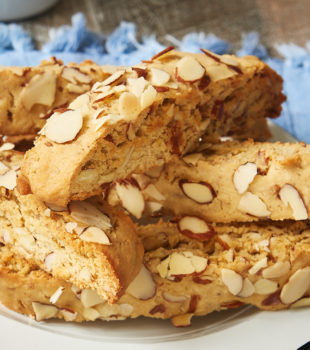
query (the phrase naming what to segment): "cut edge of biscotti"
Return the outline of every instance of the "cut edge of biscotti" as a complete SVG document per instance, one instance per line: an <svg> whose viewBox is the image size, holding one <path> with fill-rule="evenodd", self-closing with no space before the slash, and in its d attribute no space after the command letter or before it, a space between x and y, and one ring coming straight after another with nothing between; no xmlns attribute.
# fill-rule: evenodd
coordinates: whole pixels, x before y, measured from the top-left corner
<svg viewBox="0 0 310 350"><path fill-rule="evenodd" d="M31 191L42 200L63 206L73 199L81 200L100 192L103 186L112 181L125 178L134 171L142 172L151 167L161 165L175 155L179 156L188 152L196 146L200 136L208 134L212 138L243 133L261 118L278 116L281 110L281 104L284 99L282 92L282 79L265 64L254 57L239 58L232 56L219 56L209 53L193 54L170 51L149 61L134 67L118 70L103 82L95 84L90 92L80 96L66 109L57 111L48 119L33 149L27 152L22 168L22 172L25 181L29 182Z"/></svg>
<svg viewBox="0 0 310 350"><path fill-rule="evenodd" d="M62 318L68 321L120 320L142 316L154 318L171 318L171 322L176 326L188 326L193 315L201 316L211 312L234 308L244 305L251 304L266 310L278 310L310 305L309 291L310 283L310 245L309 222L264 223L260 224L218 225L212 250L199 239L182 234L176 229L176 223L159 222L158 224L138 227L140 237L144 243L146 251L143 266L122 297L116 304L110 305L93 291L76 287L69 283L51 276L33 264L13 253L5 246L0 248L0 301L9 308L33 317L38 321L51 318Z"/></svg>
<svg viewBox="0 0 310 350"><path fill-rule="evenodd" d="M0 206L2 215L0 219L1 234L0 241L10 246L12 251L21 255L47 272L59 278L65 279L78 286L97 290L100 295L112 302L117 301L132 280L140 270L143 257L143 247L136 233L136 229L131 219L119 210L108 206L98 197L78 202L70 202L67 207L61 207L42 202L33 195L22 195L15 189L17 176L24 153L9 150L0 153L0 187Z"/></svg>

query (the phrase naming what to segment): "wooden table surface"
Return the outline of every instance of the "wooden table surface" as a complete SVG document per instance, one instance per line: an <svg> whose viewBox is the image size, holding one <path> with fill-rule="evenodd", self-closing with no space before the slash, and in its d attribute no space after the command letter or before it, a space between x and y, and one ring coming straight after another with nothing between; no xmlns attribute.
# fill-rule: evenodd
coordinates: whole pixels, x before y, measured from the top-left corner
<svg viewBox="0 0 310 350"><path fill-rule="evenodd" d="M310 37L310 0L60 0L53 8L38 16L21 22L34 37L39 48L47 40L49 28L70 23L71 16L78 11L85 13L88 23L88 27L100 33L110 33L123 20L136 22L139 35L155 33L160 41L166 44L165 35L170 34L178 38L191 31L202 31L206 33L211 32L232 43L237 47L240 43L241 32L256 31L260 33L262 43L270 49L275 42L294 42L303 46Z"/></svg>

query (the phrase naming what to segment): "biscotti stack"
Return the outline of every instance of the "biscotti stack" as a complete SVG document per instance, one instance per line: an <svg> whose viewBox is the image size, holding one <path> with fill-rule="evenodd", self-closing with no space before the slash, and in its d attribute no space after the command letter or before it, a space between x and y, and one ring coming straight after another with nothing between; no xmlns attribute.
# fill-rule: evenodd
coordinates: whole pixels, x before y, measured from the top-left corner
<svg viewBox="0 0 310 350"><path fill-rule="evenodd" d="M191 317L250 303L262 309L274 310L309 304L310 270L310 234L308 216L310 197L307 184L310 148L303 144L288 144L247 141L220 142L221 137L265 139L269 136L266 117L278 117L283 99L281 78L265 64L254 57L219 56L205 50L200 54L181 53L169 48L149 60L131 68L99 67L90 62L79 65L64 66L57 59L35 68L4 69L2 89L7 92L2 102L0 131L10 140L35 134L43 126L33 147L26 154L12 149L12 144L4 143L0 150L1 219L0 224L0 300L7 307L33 317L38 321L54 317L77 322L97 319L110 320L139 317L170 318L175 326L189 325Z"/></svg>

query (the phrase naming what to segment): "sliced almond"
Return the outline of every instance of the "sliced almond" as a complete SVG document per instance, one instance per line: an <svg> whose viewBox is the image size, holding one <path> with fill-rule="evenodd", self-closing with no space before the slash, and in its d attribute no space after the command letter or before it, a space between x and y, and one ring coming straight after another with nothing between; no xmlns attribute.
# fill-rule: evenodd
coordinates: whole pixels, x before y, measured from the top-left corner
<svg viewBox="0 0 310 350"><path fill-rule="evenodd" d="M137 97L140 97L142 94L146 86L147 82L143 77L141 77L137 79L135 78L129 78L127 79L128 87L129 91Z"/></svg>
<svg viewBox="0 0 310 350"><path fill-rule="evenodd" d="M47 272L51 272L55 263L57 256L57 254L52 252L53 253L50 253L45 257L44 264Z"/></svg>
<svg viewBox="0 0 310 350"><path fill-rule="evenodd" d="M264 202L256 195L253 194L249 192L247 192L242 195L238 207L238 209L250 215L252 215L258 217L266 217L270 215L270 211L268 211L266 206Z"/></svg>
<svg viewBox="0 0 310 350"><path fill-rule="evenodd" d="M170 321L171 321L172 325L176 327L187 327L191 325L191 320L193 316L193 314L191 313L186 313L188 314L179 315L172 317Z"/></svg>
<svg viewBox="0 0 310 350"><path fill-rule="evenodd" d="M88 104L90 100L88 94L82 94L76 98L70 103L68 108L71 109L78 109Z"/></svg>
<svg viewBox="0 0 310 350"><path fill-rule="evenodd" d="M83 84L77 85L69 83L69 84L66 85L68 92L76 94L82 94L90 90L90 86L88 85Z"/></svg>
<svg viewBox="0 0 310 350"><path fill-rule="evenodd" d="M58 143L63 143L74 140L77 135L81 129L83 124L83 116L80 109L76 110L70 110L63 113L54 113L48 120L45 125L44 129L44 133L47 138Z"/></svg>
<svg viewBox="0 0 310 350"><path fill-rule="evenodd" d="M16 187L17 179L17 175L15 171L14 170L10 170L8 171L2 175L0 175L0 186L4 187L10 190L12 190Z"/></svg>
<svg viewBox="0 0 310 350"><path fill-rule="evenodd" d="M216 196L216 194L212 186L211 185L207 183L202 181L198 182L194 182L187 180L179 180L179 185L186 196L192 200L200 204L206 204L211 203Z"/></svg>
<svg viewBox="0 0 310 350"><path fill-rule="evenodd" d="M92 227L89 227L85 230L79 235L82 240L88 242L99 243L97 244L111 245L111 243L108 237L105 233L105 232L100 229L100 228L94 226L90 226Z"/></svg>
<svg viewBox="0 0 310 350"><path fill-rule="evenodd" d="M302 197L298 191L295 187L289 184L286 184L280 189L279 194L280 198L287 207L288 203L293 211L293 215L295 220L304 220L308 219L308 212Z"/></svg>
<svg viewBox="0 0 310 350"><path fill-rule="evenodd" d="M39 104L48 106L52 106L55 99L56 87L56 76L54 72L47 70L43 74L39 75L34 75L33 77L29 82L23 89L20 96L22 102L26 108L29 112L35 104Z"/></svg>
<svg viewBox="0 0 310 350"><path fill-rule="evenodd" d="M161 205L163 204L151 201L146 201L145 204L146 209L149 214L152 215L153 215L161 210L163 206Z"/></svg>
<svg viewBox="0 0 310 350"><path fill-rule="evenodd" d="M181 253L174 252L171 254L159 264L158 263L157 269L159 273L162 278L170 278L174 276L181 276L190 275L194 273L199 273L204 271L207 265L207 259L203 257L196 256L191 252L184 252L179 252Z"/></svg>
<svg viewBox="0 0 310 350"><path fill-rule="evenodd" d="M277 282L266 279L259 279L254 285L255 289L255 293L262 295L265 295L274 293L278 288L278 284Z"/></svg>
<svg viewBox="0 0 310 350"><path fill-rule="evenodd" d="M78 226L76 222L69 222L65 224L65 230L69 233L73 233L73 232L77 227Z"/></svg>
<svg viewBox="0 0 310 350"><path fill-rule="evenodd" d="M4 163L0 162L0 175L2 175L6 173L10 170L9 167L7 167Z"/></svg>
<svg viewBox="0 0 310 350"><path fill-rule="evenodd" d="M170 74L165 71L161 69L156 68L152 68L150 69L151 73L151 81L152 85L159 86L165 85L170 79Z"/></svg>
<svg viewBox="0 0 310 350"><path fill-rule="evenodd" d="M157 92L154 87L150 85L147 88L142 94L140 100L141 109L143 110L148 107L152 105L155 101L157 96Z"/></svg>
<svg viewBox="0 0 310 350"><path fill-rule="evenodd" d="M198 162L203 156L201 153L193 153L188 155L187 155L183 157L183 159L186 164L195 166Z"/></svg>
<svg viewBox="0 0 310 350"><path fill-rule="evenodd" d="M216 82L220 80L227 79L235 75L237 73L225 65L210 65L206 67L206 73L211 80L212 82Z"/></svg>
<svg viewBox="0 0 310 350"><path fill-rule="evenodd" d="M305 267L305 268L297 270L289 279L289 280L283 287L280 296L282 303L286 304L290 304L301 298L305 293L308 289L310 284L310 267Z"/></svg>
<svg viewBox="0 0 310 350"><path fill-rule="evenodd" d="M279 261L274 264L263 270L262 274L264 278L272 279L273 278L278 278L283 276L289 272L290 268L290 262L286 261L287 262L283 262Z"/></svg>
<svg viewBox="0 0 310 350"><path fill-rule="evenodd" d="M86 319L84 320L94 321L100 317L100 313L94 308L85 308L82 313L84 318Z"/></svg>
<svg viewBox="0 0 310 350"><path fill-rule="evenodd" d="M243 285L241 290L238 294L239 298L240 297L246 298L249 297L253 295L255 291L255 288L251 281L247 278L245 278L243 282Z"/></svg>
<svg viewBox="0 0 310 350"><path fill-rule="evenodd" d="M126 292L127 293L138 299L142 300L146 300L152 298L156 293L156 285L152 276L152 275L148 269L143 265L139 273L136 277L131 283L127 289Z"/></svg>
<svg viewBox="0 0 310 350"><path fill-rule="evenodd" d="M185 301L189 298L183 295L175 295L167 292L163 292L163 294L162 294L164 299L169 302L180 303Z"/></svg>
<svg viewBox="0 0 310 350"><path fill-rule="evenodd" d="M10 232L5 230L3 233L3 240L5 243L9 243L9 244L13 243L13 242Z"/></svg>
<svg viewBox="0 0 310 350"><path fill-rule="evenodd" d="M88 75L84 73L81 72L78 68L68 67L64 67L62 73L62 77L68 81L74 84L79 83L85 84L89 84L91 82L92 78Z"/></svg>
<svg viewBox="0 0 310 350"><path fill-rule="evenodd" d="M252 275L256 274L258 272L263 268L267 266L267 257L265 257L263 258L254 264L249 270L249 274Z"/></svg>
<svg viewBox="0 0 310 350"><path fill-rule="evenodd" d="M208 240L214 236L214 232L213 228L202 219L198 217L194 216L183 216L178 222L178 228L181 233L191 238L203 241Z"/></svg>
<svg viewBox="0 0 310 350"><path fill-rule="evenodd" d="M53 304L55 304L63 293L63 292L65 288L61 286L60 286L50 298L50 302Z"/></svg>
<svg viewBox="0 0 310 350"><path fill-rule="evenodd" d="M102 82L101 81L101 86L107 86L112 84L122 77L124 75L125 71L126 70L120 70L113 73L113 74Z"/></svg>
<svg viewBox="0 0 310 350"><path fill-rule="evenodd" d="M248 187L252 182L257 174L257 167L255 163L248 162L244 164L238 167L238 168L235 172L233 178L233 182L235 187L237 191L241 194L247 191Z"/></svg>
<svg viewBox="0 0 310 350"><path fill-rule="evenodd" d="M151 181L149 177L143 174L132 174L132 176L136 181L140 189L144 190L150 183L150 181Z"/></svg>
<svg viewBox="0 0 310 350"><path fill-rule="evenodd" d="M223 282L227 287L231 294L236 295L237 295L241 292L243 285L243 280L241 276L239 274L232 270L224 268L224 269L221 270L221 277Z"/></svg>
<svg viewBox="0 0 310 350"><path fill-rule="evenodd" d="M204 76L205 72L205 70L198 61L194 58L189 56L186 56L179 60L179 61L176 66L176 69L175 74L177 79L182 82L194 82L199 80Z"/></svg>
<svg viewBox="0 0 310 350"><path fill-rule="evenodd" d="M44 203L51 211L58 212L63 212L67 211L67 207L60 206L45 202Z"/></svg>
<svg viewBox="0 0 310 350"><path fill-rule="evenodd" d="M146 195L152 199L153 199L160 202L165 200L165 198L158 190L155 186L154 184L150 184L144 189L143 194Z"/></svg>
<svg viewBox="0 0 310 350"><path fill-rule="evenodd" d="M140 190L135 184L131 182L127 182L123 181L124 182L117 183L115 188L119 198L122 204L122 206L138 219L141 218L143 212L145 207L145 202L142 194Z"/></svg>
<svg viewBox="0 0 310 350"><path fill-rule="evenodd" d="M135 120L141 111L139 99L133 94L129 92L125 92L120 96L119 101L119 112L121 116L123 116L124 119L128 121Z"/></svg>
<svg viewBox="0 0 310 350"><path fill-rule="evenodd" d="M103 213L96 207L90 203L86 201L73 201L69 203L69 209L71 217L79 222L90 226L94 226L99 228L102 230L111 229L112 227L111 222L108 216Z"/></svg>
<svg viewBox="0 0 310 350"><path fill-rule="evenodd" d="M70 322L71 322L75 321L78 315L78 313L68 309L60 309L59 313L62 315L65 320L65 321Z"/></svg>
<svg viewBox="0 0 310 350"><path fill-rule="evenodd" d="M52 318L56 316L59 310L58 309L56 306L44 304L39 302L32 302L32 305L35 315L37 321L41 321L43 320Z"/></svg>
<svg viewBox="0 0 310 350"><path fill-rule="evenodd" d="M96 291L89 289L85 289L81 291L80 295L80 299L82 303L85 308L89 308L104 302L106 301L100 297Z"/></svg>
<svg viewBox="0 0 310 350"><path fill-rule="evenodd" d="M8 142L5 143L0 146L0 152L2 152L14 149L15 145L15 144Z"/></svg>

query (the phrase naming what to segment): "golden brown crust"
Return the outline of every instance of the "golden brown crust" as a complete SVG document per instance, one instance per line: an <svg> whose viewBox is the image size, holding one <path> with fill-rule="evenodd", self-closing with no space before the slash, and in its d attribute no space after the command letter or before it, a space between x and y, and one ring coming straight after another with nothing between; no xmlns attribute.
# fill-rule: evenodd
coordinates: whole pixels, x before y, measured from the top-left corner
<svg viewBox="0 0 310 350"><path fill-rule="evenodd" d="M0 177L1 185L6 187L0 187L0 205L2 216L0 222L1 232L0 241L10 245L12 252L19 253L34 264L56 277L65 279L84 288L92 288L97 290L100 295L115 303L140 270L143 256L143 248L137 236L135 226L129 218L117 209L109 208L100 197L90 199L86 202L72 203L67 207L61 208L54 207L37 199L33 194L22 195L10 187L14 179L14 168L17 172L23 155L12 151L0 153L1 165L8 167L7 172ZM13 180L9 182L4 182L4 176L12 173Z"/></svg>
<svg viewBox="0 0 310 350"><path fill-rule="evenodd" d="M148 176L148 171L143 175L133 175L138 181L140 178L140 189L146 204L145 214L171 213L175 215L197 215L211 222L240 222L255 221L269 218L273 220L304 220L309 217L310 199L309 188L307 184L310 173L310 146L300 143L266 143L255 142L251 141L241 142L227 142L216 144L202 144L196 153L187 155L182 159L175 159L166 165L156 178ZM122 202L113 187L109 194L109 203L114 205ZM159 209L154 213L148 211L149 202L156 203ZM151 186L159 192L160 196L151 190Z"/></svg>
<svg viewBox="0 0 310 350"><path fill-rule="evenodd" d="M101 81L107 78L111 74L105 69L90 61L86 61L78 65L73 63L66 65L52 57L50 61L43 61L39 66L33 67L1 67L0 72L0 77L1 85L0 90L1 94L0 113L0 134L5 135L18 135L35 134L42 128L46 121L47 116L52 113L53 109L66 106L79 95L90 90L93 84L97 81ZM38 89L33 89L34 82L45 77ZM35 96L38 94L43 95L47 94L51 95L50 99L42 100L41 96Z"/></svg>
<svg viewBox="0 0 310 350"><path fill-rule="evenodd" d="M78 322L85 320L134 318L140 316L156 318L172 318L190 313L194 315L204 315L213 311L236 307L246 304L251 304L266 310L279 310L302 305L309 305L310 243L309 222L274 224L266 222L259 225L218 225L215 229L216 240L212 243L213 248L194 239L190 239L179 232L174 223L160 223L139 228L140 237L144 242L152 240L158 246L145 252L144 264L147 269L145 278L140 285L141 290L147 289L150 294L144 300L129 288L116 305L109 305L94 295L83 291L62 280L55 278L15 255L5 247L0 248L0 299L3 304L14 310L31 316L39 320L50 317L56 317ZM173 255L183 256L180 268L185 268L187 259L193 256L198 257L199 262L208 260L207 266L203 271L174 276L165 276L164 262ZM45 314L38 308L42 305L52 306L52 310ZM160 232L166 234L167 241L163 242L159 237ZM61 289L59 296L55 298L55 292ZM152 288L147 287L148 282Z"/></svg>
<svg viewBox="0 0 310 350"><path fill-rule="evenodd" d="M282 79L272 70L256 58L252 57L239 58L230 56L221 57L216 60L204 54L188 54L171 51L153 61L139 66L147 72L146 79L138 75L135 69L122 70L107 81L94 87L90 93L83 96L83 102L70 105L74 112L64 111L61 115L56 114L51 117L33 149L27 153L22 169L23 174L27 177L33 193L43 200L64 206L70 199L81 200L99 192L102 184L127 177L133 171L142 172L153 166L161 165L175 155L181 155L192 150L201 135L214 139L219 136L243 134L259 120L268 116L274 117L279 113L284 97L282 93ZM74 128L63 134L61 125L57 131L59 121L64 121L65 112L67 117L74 118ZM196 69L187 70L188 60ZM220 60L233 62L235 69ZM158 89L158 85L161 81L166 89ZM206 83L201 85L203 79L207 79Z"/></svg>

